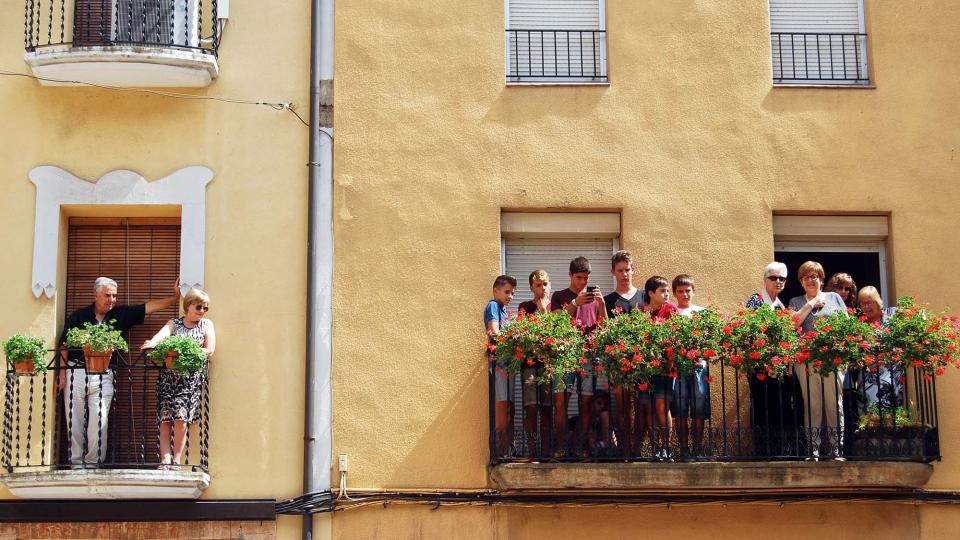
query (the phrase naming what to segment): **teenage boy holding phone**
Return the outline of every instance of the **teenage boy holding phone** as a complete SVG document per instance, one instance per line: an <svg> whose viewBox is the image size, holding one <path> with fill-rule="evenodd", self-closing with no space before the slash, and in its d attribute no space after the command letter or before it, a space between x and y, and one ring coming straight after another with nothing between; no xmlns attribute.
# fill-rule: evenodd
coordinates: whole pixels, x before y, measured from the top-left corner
<svg viewBox="0 0 960 540"><path fill-rule="evenodd" d="M588 336L607 315L603 294L599 287L588 285L591 269L589 261L581 256L572 260L569 266L570 284L568 288L555 292L551 299L551 306L554 311L566 311L577 323L582 332ZM580 439L584 439L591 421L591 407L595 383L593 362L583 366L582 374L572 380L568 387L572 392L579 378L578 410ZM554 426L558 441L557 454L561 455L565 452L567 433L566 416L568 393L556 388L554 395ZM580 442L578 453L586 454L585 440Z"/></svg>

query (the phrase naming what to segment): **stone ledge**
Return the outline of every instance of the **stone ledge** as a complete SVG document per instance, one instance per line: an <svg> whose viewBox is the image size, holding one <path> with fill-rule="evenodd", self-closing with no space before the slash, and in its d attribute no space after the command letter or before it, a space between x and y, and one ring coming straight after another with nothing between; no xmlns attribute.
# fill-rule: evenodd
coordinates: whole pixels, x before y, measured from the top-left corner
<svg viewBox="0 0 960 540"><path fill-rule="evenodd" d="M216 56L201 51L159 46L137 46L118 45L114 46L88 47L53 46L25 52L24 59L34 75L43 79L39 81L42 86L74 86L69 82L57 81L81 81L89 83L127 87L207 87L219 74L219 66Z"/></svg>
<svg viewBox="0 0 960 540"><path fill-rule="evenodd" d="M66 470L11 473L1 479L14 496L26 499L197 499L209 485L210 478L208 473L199 471L119 470Z"/></svg>
<svg viewBox="0 0 960 540"><path fill-rule="evenodd" d="M872 488L901 489L917 488L925 485L934 471L930 464L906 462L824 462L782 461L775 462L638 463L512 463L496 465L491 470L491 477L501 490L629 490L633 491L654 490L708 491L713 490L808 490Z"/></svg>

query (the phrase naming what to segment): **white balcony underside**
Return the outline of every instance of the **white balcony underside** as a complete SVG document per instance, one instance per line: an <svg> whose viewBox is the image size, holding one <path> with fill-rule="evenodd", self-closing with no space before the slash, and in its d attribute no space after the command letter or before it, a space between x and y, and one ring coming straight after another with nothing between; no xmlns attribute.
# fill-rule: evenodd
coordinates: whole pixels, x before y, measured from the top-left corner
<svg viewBox="0 0 960 540"><path fill-rule="evenodd" d="M124 87L207 87L220 74L216 56L196 50L165 48L161 46L125 46L83 47L73 48L69 46L50 47L26 52L23 58L35 76L41 78L40 84L46 86L76 86L70 81Z"/></svg>
<svg viewBox="0 0 960 540"><path fill-rule="evenodd" d="M209 485L209 473L196 471L124 470L60 470L16 473L3 477L3 482L14 496L25 499L197 499Z"/></svg>

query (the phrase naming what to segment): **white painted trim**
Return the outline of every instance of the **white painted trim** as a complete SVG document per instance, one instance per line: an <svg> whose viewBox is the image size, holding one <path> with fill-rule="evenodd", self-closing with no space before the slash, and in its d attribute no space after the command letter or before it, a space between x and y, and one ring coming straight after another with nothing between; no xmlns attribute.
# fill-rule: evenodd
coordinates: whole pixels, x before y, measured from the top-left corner
<svg viewBox="0 0 960 540"><path fill-rule="evenodd" d="M177 205L182 207L181 224L180 269L181 291L185 293L190 287L204 288L205 217L205 187L214 177L213 171L206 167L194 166L183 168L162 179L150 182L138 174L128 170L111 171L94 182L79 178L64 169L52 166L39 166L29 172L30 181L36 186L36 206L32 279L32 292L38 298L44 294L50 299L55 295L56 287L61 205Z"/></svg>
<svg viewBox="0 0 960 540"><path fill-rule="evenodd" d="M815 240L821 240L832 238L840 240L845 239L885 239L889 234L889 225L887 216L829 215L809 215L805 216L791 215L773 215L773 231L775 240L811 238Z"/></svg>
<svg viewBox="0 0 960 540"><path fill-rule="evenodd" d="M92 470L62 470L15 473L5 476L3 482L14 496L26 499L197 499L209 487L210 477L208 473L200 471L170 471L148 470L96 469Z"/></svg>

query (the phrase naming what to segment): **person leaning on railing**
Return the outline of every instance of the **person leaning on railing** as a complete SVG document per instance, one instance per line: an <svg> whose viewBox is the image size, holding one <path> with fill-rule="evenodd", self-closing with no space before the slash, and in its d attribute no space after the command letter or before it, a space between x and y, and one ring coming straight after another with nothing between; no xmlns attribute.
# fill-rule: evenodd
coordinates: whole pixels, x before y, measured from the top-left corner
<svg viewBox="0 0 960 540"><path fill-rule="evenodd" d="M843 401L842 386L844 374L838 371L832 384L829 380L820 381L816 374L809 375L805 364L799 363L795 367L809 414L808 418L810 451L814 458L820 458L820 445L827 446L826 451L839 458L844 422L842 415ZM838 312L846 313L848 307L838 293L821 291L825 275L822 265L814 261L807 261L801 265L798 271L799 280L804 289L805 293L790 300L788 306L800 319L804 333L814 331L816 319ZM832 433L836 433L836 442L823 437ZM835 399L828 396L831 383L834 387Z"/></svg>
<svg viewBox="0 0 960 540"><path fill-rule="evenodd" d="M95 467L104 459L107 447L107 431L109 412L114 392L114 375L112 369L103 374L87 374L84 368L66 369L65 356L61 353L61 366L58 377L57 390L64 390L64 406L66 419L70 432L69 463L76 468ZM145 316L168 307L176 302L179 297L179 280L175 286L174 295L131 306L117 304L118 287L116 281L106 277L98 277L94 283L94 302L90 305L75 311L68 316L59 339L62 353L65 349L66 335L70 328L83 328L85 323L97 325L106 322L122 332L143 323ZM81 351L69 351L69 358L72 365L77 365L84 359Z"/></svg>
<svg viewBox="0 0 960 540"><path fill-rule="evenodd" d="M870 373L865 370L861 372L862 389L867 408L873 404L878 404L885 409L893 410L902 404L903 389L900 380L903 375L903 369L897 367L893 368L879 367L877 373ZM883 307L884 303L877 289L872 286L867 286L859 291L858 297L860 310L866 322L870 324L879 331L888 326L890 318L897 312L895 307Z"/></svg>
<svg viewBox="0 0 960 540"><path fill-rule="evenodd" d="M201 369L189 375L180 375L170 369L161 371L156 384L157 402L157 419L160 435L161 464L160 468L164 470L177 470L186 444L186 435L189 424L195 420L200 401L203 382L206 375L206 369ZM204 316L209 309L210 299L206 292L192 288L184 297L182 303L184 316L168 321L160 331L142 345L141 350L154 348L165 338L172 335L186 335L193 339L207 356L208 360L214 354L216 346L216 337L213 322ZM171 451L171 426L173 433L173 446Z"/></svg>
<svg viewBox="0 0 960 540"><path fill-rule="evenodd" d="M781 378L767 377L761 380L749 373L749 386L752 404L751 413L751 425L753 429L754 453L759 456L787 455L797 453L795 431L802 423L803 416L801 390L797 378L788 372ZM752 295L746 303L746 309L758 309L765 305L775 310L786 310L784 304L778 297L783 290L787 281L788 269L782 262L770 262L763 271L763 285L759 292Z"/></svg>

